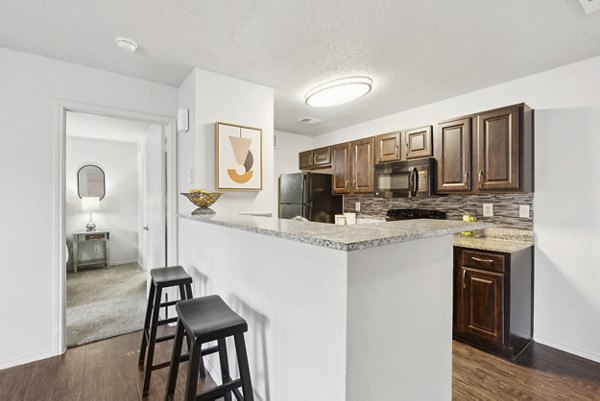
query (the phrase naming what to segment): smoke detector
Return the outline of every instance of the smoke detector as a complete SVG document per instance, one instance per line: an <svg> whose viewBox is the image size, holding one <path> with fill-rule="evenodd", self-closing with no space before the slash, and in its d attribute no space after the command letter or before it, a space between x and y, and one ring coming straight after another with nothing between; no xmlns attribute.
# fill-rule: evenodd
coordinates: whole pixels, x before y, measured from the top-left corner
<svg viewBox="0 0 600 401"><path fill-rule="evenodd" d="M307 124L311 124L310 125L316 124L322 121L318 119L309 117L304 117L296 121Z"/></svg>
<svg viewBox="0 0 600 401"><path fill-rule="evenodd" d="M138 44L133 40L128 38L122 37L116 37L115 40L116 44L119 48L127 53L133 53L137 50L138 46Z"/></svg>
<svg viewBox="0 0 600 401"><path fill-rule="evenodd" d="M598 11L600 11L600 0L579 0L584 11L588 15Z"/></svg>

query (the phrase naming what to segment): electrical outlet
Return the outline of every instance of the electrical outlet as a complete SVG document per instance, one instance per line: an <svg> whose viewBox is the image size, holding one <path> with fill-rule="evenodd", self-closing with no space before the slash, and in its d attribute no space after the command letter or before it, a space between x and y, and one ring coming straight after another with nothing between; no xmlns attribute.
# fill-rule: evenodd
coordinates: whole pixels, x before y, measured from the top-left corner
<svg viewBox="0 0 600 401"><path fill-rule="evenodd" d="M483 204L483 217L492 217L494 216L493 209L493 204Z"/></svg>
<svg viewBox="0 0 600 401"><path fill-rule="evenodd" d="M359 212L361 209L361 202L355 202L355 211Z"/></svg>
<svg viewBox="0 0 600 401"><path fill-rule="evenodd" d="M529 219L530 217L530 209L529 205L519 205L519 217Z"/></svg>

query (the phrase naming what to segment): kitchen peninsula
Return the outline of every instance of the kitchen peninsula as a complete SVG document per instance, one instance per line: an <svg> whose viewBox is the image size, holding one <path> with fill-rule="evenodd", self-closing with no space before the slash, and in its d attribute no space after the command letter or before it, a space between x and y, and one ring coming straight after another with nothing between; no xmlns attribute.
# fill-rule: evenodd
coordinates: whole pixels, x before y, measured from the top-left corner
<svg viewBox="0 0 600 401"><path fill-rule="evenodd" d="M389 400L451 400L452 276L452 233L483 228L488 224L435 220L416 220L346 226L285 220L275 218L233 215L214 215L209 217L179 216L179 262L194 278L195 296L219 294L249 322L247 342L255 392L260 399L297 401L314 400L340 401ZM213 370L213 377L221 376Z"/></svg>

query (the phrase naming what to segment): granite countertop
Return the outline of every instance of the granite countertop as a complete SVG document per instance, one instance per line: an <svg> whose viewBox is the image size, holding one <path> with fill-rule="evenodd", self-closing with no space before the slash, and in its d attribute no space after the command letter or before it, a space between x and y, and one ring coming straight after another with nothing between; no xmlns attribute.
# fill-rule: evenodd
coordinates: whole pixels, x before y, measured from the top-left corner
<svg viewBox="0 0 600 401"><path fill-rule="evenodd" d="M512 253L533 246L533 243L524 242L491 238L478 238L454 236L454 246L483 250L493 251L507 253Z"/></svg>
<svg viewBox="0 0 600 401"><path fill-rule="evenodd" d="M454 238L454 246L507 253L513 253L530 247L534 245L534 235L532 231L515 229L494 228L485 229L483 233L483 237L464 237L457 235Z"/></svg>
<svg viewBox="0 0 600 401"><path fill-rule="evenodd" d="M180 217L204 223L217 225L300 242L345 251L351 251L382 246L424 238L447 235L469 230L477 230L492 226L488 223L422 219L416 220L350 225L341 225L296 221L291 220L256 216L225 214L217 214L206 216L190 216L180 215Z"/></svg>

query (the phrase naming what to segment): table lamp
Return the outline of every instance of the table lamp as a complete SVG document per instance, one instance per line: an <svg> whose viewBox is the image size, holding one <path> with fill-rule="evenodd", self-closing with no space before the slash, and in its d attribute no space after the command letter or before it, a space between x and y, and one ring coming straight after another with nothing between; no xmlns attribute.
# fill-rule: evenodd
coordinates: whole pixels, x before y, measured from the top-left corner
<svg viewBox="0 0 600 401"><path fill-rule="evenodd" d="M86 226L86 231L90 232L96 230L96 224L92 220L92 213L99 210L99 204L100 200L99 197L82 197L82 212L89 212L90 216L89 222Z"/></svg>

